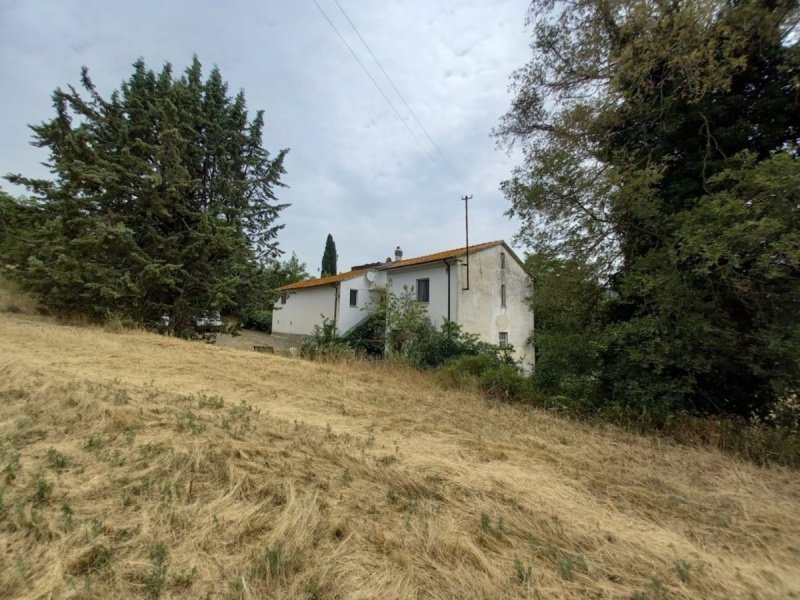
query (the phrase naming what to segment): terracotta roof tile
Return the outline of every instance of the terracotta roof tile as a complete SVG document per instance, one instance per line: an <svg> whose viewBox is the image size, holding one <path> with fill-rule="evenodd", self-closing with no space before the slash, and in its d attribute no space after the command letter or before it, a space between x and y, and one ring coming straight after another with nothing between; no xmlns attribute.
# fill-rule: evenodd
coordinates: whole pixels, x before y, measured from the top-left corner
<svg viewBox="0 0 800 600"><path fill-rule="evenodd" d="M285 291L326 285L335 283L356 277L370 270L369 268L365 268L346 272L321 278L311 279L297 282L278 288L278 291Z"/></svg>
<svg viewBox="0 0 800 600"><path fill-rule="evenodd" d="M454 258L466 253L466 247L458 248L427 255L386 263L376 268L379 270L386 270L410 266L443 260L449 258ZM470 252L478 251L504 243L501 241L493 241L469 246Z"/></svg>
<svg viewBox="0 0 800 600"><path fill-rule="evenodd" d="M359 276L372 269L381 270L387 270L423 264L457 257L465 254L466 247L459 248L407 259L382 264L376 267L353 270L330 276L297 282L281 287L278 291L288 291L332 284ZM498 240L469 246L470 252L483 250L498 245L506 245L502 240ZM519 260L512 251L512 255L519 263Z"/></svg>

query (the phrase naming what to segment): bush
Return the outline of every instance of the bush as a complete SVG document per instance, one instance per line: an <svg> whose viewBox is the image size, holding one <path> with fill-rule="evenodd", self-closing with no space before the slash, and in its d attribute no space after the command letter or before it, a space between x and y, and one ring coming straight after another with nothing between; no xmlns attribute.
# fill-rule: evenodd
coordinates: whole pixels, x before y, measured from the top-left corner
<svg viewBox="0 0 800 600"><path fill-rule="evenodd" d="M414 366L420 368L437 368L452 360L466 356L484 356L494 364L504 364L513 365L512 353L514 348L510 346L501 347L479 341L478 335L463 332L460 325L454 322L446 320L439 331L431 326L424 330L418 330L413 343L409 345L405 355L408 361Z"/></svg>
<svg viewBox="0 0 800 600"><path fill-rule="evenodd" d="M506 363L502 357L488 353L482 354L462 356L451 361L440 369L439 377L441 382L451 387L465 387L476 386L491 398L506 401L518 401L532 403L536 401L538 397L533 381L524 375L516 365Z"/></svg>
<svg viewBox="0 0 800 600"><path fill-rule="evenodd" d="M384 353L385 333L385 315L378 313L372 313L364 321L355 327L342 338L343 342L356 351L371 357L382 357Z"/></svg>
<svg viewBox="0 0 800 600"><path fill-rule="evenodd" d="M300 356L312 360L335 360L345 358L352 358L356 355L355 351L346 344L343 339L336 334L335 329L335 322L321 314L322 320L322 325L315 325L313 334L304 340L300 349Z"/></svg>
<svg viewBox="0 0 800 600"><path fill-rule="evenodd" d="M250 311L243 316L241 325L243 328L271 333L272 329L272 309L268 308L263 308Z"/></svg>

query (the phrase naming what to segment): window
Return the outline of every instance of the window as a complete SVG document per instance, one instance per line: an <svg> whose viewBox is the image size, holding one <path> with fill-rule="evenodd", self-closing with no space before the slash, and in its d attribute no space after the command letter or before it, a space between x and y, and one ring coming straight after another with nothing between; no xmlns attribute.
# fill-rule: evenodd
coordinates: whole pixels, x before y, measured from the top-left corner
<svg viewBox="0 0 800 600"><path fill-rule="evenodd" d="M504 308L506 307L506 286L505 284L501 284L501 307Z"/></svg>
<svg viewBox="0 0 800 600"><path fill-rule="evenodd" d="M349 292L350 304L351 308L357 306L357 300L358 290L352 289Z"/></svg>
<svg viewBox="0 0 800 600"><path fill-rule="evenodd" d="M280 303L282 304L286 304L288 294L284 293L280 295Z"/></svg>
<svg viewBox="0 0 800 600"><path fill-rule="evenodd" d="M499 346L503 347L508 346L508 332L499 332Z"/></svg>
<svg viewBox="0 0 800 600"><path fill-rule="evenodd" d="M501 269L505 269L506 265L506 256L504 252L500 252L500 267Z"/></svg>
<svg viewBox="0 0 800 600"><path fill-rule="evenodd" d="M423 279L416 279L417 295L417 301L427 303L429 302L430 295L429 290L429 278Z"/></svg>

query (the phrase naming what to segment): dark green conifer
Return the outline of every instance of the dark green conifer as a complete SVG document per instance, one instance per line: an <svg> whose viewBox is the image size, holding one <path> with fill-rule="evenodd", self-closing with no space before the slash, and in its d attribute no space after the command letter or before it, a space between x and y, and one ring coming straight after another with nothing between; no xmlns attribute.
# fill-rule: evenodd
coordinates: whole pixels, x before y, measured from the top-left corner
<svg viewBox="0 0 800 600"><path fill-rule="evenodd" d="M338 255L336 249L335 243L331 234L328 234L322 259L321 270L321 277L337 274L337 265Z"/></svg>
<svg viewBox="0 0 800 600"><path fill-rule="evenodd" d="M178 333L190 332L196 319L206 313L223 309L235 312L251 301L251 279L261 264L277 257L278 215L286 205L278 203L275 192L281 184L285 149L272 158L262 145L263 111L249 118L243 92L231 97L217 67L203 81L200 61L195 57L183 76L174 78L169 63L157 74L138 59L130 78L106 99L99 94L84 67L81 79L84 92L57 89L53 95L56 117L33 127L35 145L49 149L52 181L9 175L10 181L27 186L45 217L38 231L38 246L27 256L19 276L55 310L85 313L99 320L112 311L145 324L156 324L164 314L170 317L170 328Z"/></svg>

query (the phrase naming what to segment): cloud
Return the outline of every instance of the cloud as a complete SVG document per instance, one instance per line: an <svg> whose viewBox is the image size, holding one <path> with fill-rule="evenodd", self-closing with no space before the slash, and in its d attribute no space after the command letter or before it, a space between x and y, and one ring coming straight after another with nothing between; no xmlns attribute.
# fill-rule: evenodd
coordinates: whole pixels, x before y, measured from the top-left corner
<svg viewBox="0 0 800 600"><path fill-rule="evenodd" d="M68 3L46 0L34 3L5 2L0 9L0 33L5 51L0 55L0 77L4 83L0 121L5 140L0 150L0 170L43 176L46 151L31 147L28 125L52 117L50 94L57 87L77 83L81 65L86 65L100 90L108 94L131 73L131 63L141 55L153 69L170 60L178 72L197 54L207 69L218 64L232 91L244 88L250 110L265 109L265 145L273 152L288 146L286 188L279 198L293 205L284 212L280 244L287 253L296 252L313 274L319 266L327 233L334 234L342 267L388 257L399 243L408 257L464 244L462 194L470 194L470 239L475 242L512 237L518 226L502 215L508 206L498 188L520 158L497 151L489 133L509 106L508 75L528 59L528 36L523 27L527 3L521 0L460 2L452 0L363 2L339 0L446 159L431 145L332 0L318 0L421 142L415 140L310 0L277 3L225 2L115 3L97 1Z"/></svg>

